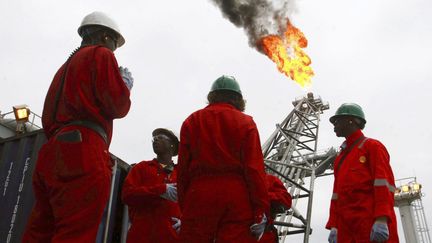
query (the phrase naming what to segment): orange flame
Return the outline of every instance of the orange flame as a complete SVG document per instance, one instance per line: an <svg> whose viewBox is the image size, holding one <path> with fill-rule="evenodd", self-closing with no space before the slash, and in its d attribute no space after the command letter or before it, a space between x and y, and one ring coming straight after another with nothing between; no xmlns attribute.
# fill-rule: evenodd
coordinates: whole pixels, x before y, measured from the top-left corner
<svg viewBox="0 0 432 243"><path fill-rule="evenodd" d="M307 40L303 33L289 22L288 22L286 31L283 39L276 35L268 35L261 39L262 48L269 58L276 63L279 70L280 71L303 87L311 85L311 79L314 74L313 70L309 65L311 64L311 60L307 54L303 50L308 44Z"/></svg>

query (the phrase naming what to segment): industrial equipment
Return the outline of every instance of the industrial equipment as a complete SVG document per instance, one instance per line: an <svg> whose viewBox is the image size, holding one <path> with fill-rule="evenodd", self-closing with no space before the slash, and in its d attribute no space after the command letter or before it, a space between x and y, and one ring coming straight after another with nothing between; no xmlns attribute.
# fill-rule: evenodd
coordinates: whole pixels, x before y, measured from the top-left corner
<svg viewBox="0 0 432 243"><path fill-rule="evenodd" d="M281 241L283 243L287 235L291 234L304 233L304 243L309 242L309 236L312 232L310 227L312 212L312 205L315 179L319 176L325 175L325 171L332 168L333 162L336 155L336 150L332 148L323 153L317 153L317 146L320 117L324 110L329 109L329 105L323 102L320 97L315 97L313 93L309 93L304 97L298 98L293 102L294 108L285 119L281 123L276 125L276 129L267 141L263 144L262 148L267 172L276 176L283 182L293 198L291 210L277 218L275 224L277 226ZM306 212L301 212L297 205L300 200L306 201L303 205L307 204L307 208Z"/></svg>
<svg viewBox="0 0 432 243"><path fill-rule="evenodd" d="M406 242L413 243L432 243L431 238L426 220L423 204L421 199L423 195L421 191L422 185L417 182L415 177L411 177L407 178L396 180L397 186L395 193L395 206L399 208L400 216L402 224L404 230L404 234Z"/></svg>
<svg viewBox="0 0 432 243"><path fill-rule="evenodd" d="M16 105L18 106L13 106L13 110L9 112L3 113L2 114L0 110L0 140L3 139L27 132L36 130L41 129L41 117L30 110L27 105Z"/></svg>
<svg viewBox="0 0 432 243"><path fill-rule="evenodd" d="M15 106L13 111L2 114L0 112L0 215L0 242L11 243L20 243L29 216L34 203L34 197L32 187L32 175L35 168L39 150L46 141L44 132L40 125L40 117L30 111L27 106ZM130 167L131 166L115 156L111 154L111 159L114 163L110 197L106 211L101 222L97 236L96 243L125 242L125 236L127 232L127 225L126 206L122 204L119 194L123 181ZM15 118L9 118L13 114L15 114Z"/></svg>
<svg viewBox="0 0 432 243"><path fill-rule="evenodd" d="M278 230L280 242L284 242L286 237L293 234L304 234L304 243L309 243L309 236L312 232L311 226L312 206L314 191L314 184L317 177L333 174L333 163L337 154L336 149L330 148L323 152L318 152L317 149L320 115L329 108L328 104L323 102L320 97L315 97L311 92L305 96L297 99L293 102L294 108L280 124L276 124L276 129L269 138L262 146L263 155L267 172L276 176L283 182L293 199L291 209L278 216L274 223ZM41 117L34 113L25 105L13 106L13 111L5 113L0 113L0 181L1 185L0 204L0 219L0 242L19 242L32 206L34 201L31 185L31 176L35 167L38 152L40 148L46 141L40 122ZM416 178L406 178L395 181L399 184L395 193L395 203L400 211L406 242L415 243L432 243L421 199L423 195L421 191L422 185L416 182ZM118 165L113 168L113 179L109 208L101 225L96 242L125 242L129 223L127 213L127 207L122 204L118 193L126 176L130 166L112 154L111 159Z"/></svg>

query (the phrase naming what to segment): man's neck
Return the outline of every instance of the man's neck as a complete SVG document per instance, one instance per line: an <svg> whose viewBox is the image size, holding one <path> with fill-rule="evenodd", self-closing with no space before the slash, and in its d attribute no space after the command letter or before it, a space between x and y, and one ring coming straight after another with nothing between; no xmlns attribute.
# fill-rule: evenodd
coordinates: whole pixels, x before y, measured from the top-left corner
<svg viewBox="0 0 432 243"><path fill-rule="evenodd" d="M360 129L354 128L356 129L351 129L348 135L345 136L345 139L348 139L350 137Z"/></svg>
<svg viewBox="0 0 432 243"><path fill-rule="evenodd" d="M159 163L164 165L168 165L172 163L172 156L169 154L161 154L156 156L158 157L156 158Z"/></svg>

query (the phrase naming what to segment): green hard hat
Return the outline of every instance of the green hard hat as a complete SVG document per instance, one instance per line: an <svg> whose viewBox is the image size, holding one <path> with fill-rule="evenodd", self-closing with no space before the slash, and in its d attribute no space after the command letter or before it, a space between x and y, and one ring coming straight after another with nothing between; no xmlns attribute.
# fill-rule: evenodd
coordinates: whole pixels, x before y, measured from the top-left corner
<svg viewBox="0 0 432 243"><path fill-rule="evenodd" d="M341 116L352 116L361 119L365 124L366 122L366 121L364 113L361 107L358 105L354 103L344 103L338 108L334 116L330 117L330 119L329 119L331 123L334 123L336 119L337 118Z"/></svg>
<svg viewBox="0 0 432 243"><path fill-rule="evenodd" d="M239 84L238 83L235 78L231 76L223 75L214 81L211 87L211 88L210 92L220 90L230 90L242 95Z"/></svg>

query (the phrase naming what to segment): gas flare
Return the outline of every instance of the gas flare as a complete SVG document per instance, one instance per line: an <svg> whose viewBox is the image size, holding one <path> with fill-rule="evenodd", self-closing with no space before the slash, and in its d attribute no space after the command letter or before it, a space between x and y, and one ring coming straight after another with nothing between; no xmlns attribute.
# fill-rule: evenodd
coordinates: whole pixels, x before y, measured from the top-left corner
<svg viewBox="0 0 432 243"><path fill-rule="evenodd" d="M311 79L314 73L310 66L311 60L308 55L304 52L302 48L306 48L308 43L306 38L302 32L288 21L286 30L282 38L278 35L267 35L261 39L261 45L262 49L271 60L277 64L278 70L286 75L303 87L311 85Z"/></svg>

